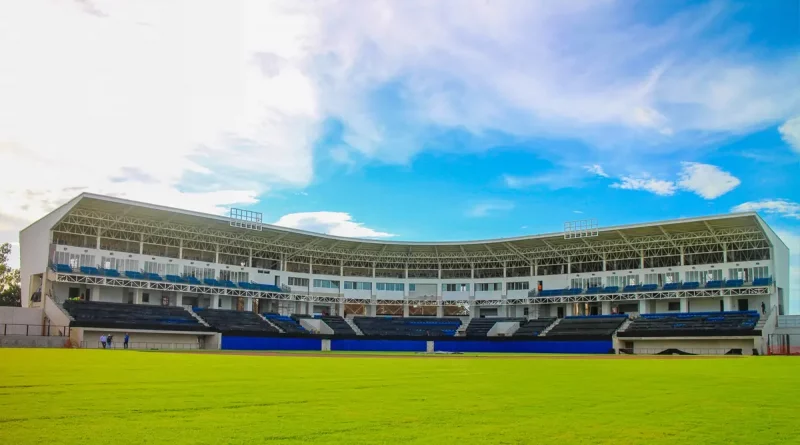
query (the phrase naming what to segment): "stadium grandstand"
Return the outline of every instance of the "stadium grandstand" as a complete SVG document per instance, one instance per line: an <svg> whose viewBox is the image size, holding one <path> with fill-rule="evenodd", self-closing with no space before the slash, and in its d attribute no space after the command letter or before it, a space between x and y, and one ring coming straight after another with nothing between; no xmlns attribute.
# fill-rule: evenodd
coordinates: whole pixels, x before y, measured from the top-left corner
<svg viewBox="0 0 800 445"><path fill-rule="evenodd" d="M233 209L229 216L212 215L84 193L24 229L20 234L23 307L41 309L48 324L64 327L73 345L93 348L102 335L129 333L133 343L143 347L229 349L396 350L427 352L517 352L762 354L768 352L768 340L789 302L789 249L755 212L603 228L591 221L566 224L563 232L503 239L457 242L396 242L336 237L264 224L257 212Z"/></svg>

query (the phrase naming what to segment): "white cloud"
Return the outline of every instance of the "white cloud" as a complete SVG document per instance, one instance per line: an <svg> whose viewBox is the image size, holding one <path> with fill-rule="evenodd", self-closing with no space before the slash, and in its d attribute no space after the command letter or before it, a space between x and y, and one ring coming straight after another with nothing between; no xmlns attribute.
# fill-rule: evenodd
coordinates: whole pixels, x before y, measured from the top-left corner
<svg viewBox="0 0 800 445"><path fill-rule="evenodd" d="M800 219L800 204L784 199L763 199L765 200L745 202L732 208L732 212L762 212L768 214L774 214L790 218Z"/></svg>
<svg viewBox="0 0 800 445"><path fill-rule="evenodd" d="M798 153L800 153L800 115L787 121L779 127L779 131L783 139L792 149Z"/></svg>
<svg viewBox="0 0 800 445"><path fill-rule="evenodd" d="M493 214L510 210L514 208L514 203L507 201L488 201L486 202L481 202L473 204L467 211L466 215L470 217L483 217L490 216Z"/></svg>
<svg viewBox="0 0 800 445"><path fill-rule="evenodd" d="M332 89L326 92L326 106L344 121L348 141L365 154L389 160L405 160L424 148L421 133L432 125L463 128L478 135L494 129L520 135L555 135L587 139L616 150L605 152L629 159L640 152L624 153L616 149L621 141L637 140L637 145L674 144L675 151L693 135L729 135L771 125L796 113L800 92L795 86L800 60L793 56L758 60L745 45L731 45L745 34L740 26L726 22L725 4L718 2L687 9L658 21L639 20L629 3L608 1L508 1L464 0L442 1L405 0L401 1L321 3L322 47L328 56L323 63ZM371 95L387 84L399 91L389 110Z"/></svg>
<svg viewBox="0 0 800 445"><path fill-rule="evenodd" d="M706 199L714 199L736 188L741 182L740 180L729 173L713 165L690 162L684 162L679 177L677 184L681 189L693 192Z"/></svg>
<svg viewBox="0 0 800 445"><path fill-rule="evenodd" d="M660 196L673 196L676 190L676 186L674 182L670 181L647 177L640 177L622 176L619 182L611 184L609 187L627 190L634 190L647 191Z"/></svg>
<svg viewBox="0 0 800 445"><path fill-rule="evenodd" d="M610 187L619 189L648 191L661 196L670 196L681 190L692 192L706 199L714 199L732 190L742 182L729 173L713 165L691 162L683 162L681 170L676 181L653 178L646 174L639 176L622 176L619 182L613 183Z"/></svg>
<svg viewBox="0 0 800 445"><path fill-rule="evenodd" d="M598 164L592 164L594 165L589 165L584 167L589 173L606 178L610 177L604 170L602 166Z"/></svg>
<svg viewBox="0 0 800 445"><path fill-rule="evenodd" d="M361 223L353 221L350 214L342 212L336 212L321 211L317 212L304 212L288 214L281 217L274 225L336 236L358 238L383 238L396 236L393 234L376 230L365 226Z"/></svg>
<svg viewBox="0 0 800 445"><path fill-rule="evenodd" d="M313 21L275 2L229 3L194 2L190 5L170 2L28 2L3 2L0 8L0 56L3 61L0 82L0 165L7 166L0 187L0 230L17 230L84 190L219 214L232 204L252 204L274 185L305 186L312 177L312 144L320 116L317 88L305 68L308 50L305 43L315 30Z"/></svg>

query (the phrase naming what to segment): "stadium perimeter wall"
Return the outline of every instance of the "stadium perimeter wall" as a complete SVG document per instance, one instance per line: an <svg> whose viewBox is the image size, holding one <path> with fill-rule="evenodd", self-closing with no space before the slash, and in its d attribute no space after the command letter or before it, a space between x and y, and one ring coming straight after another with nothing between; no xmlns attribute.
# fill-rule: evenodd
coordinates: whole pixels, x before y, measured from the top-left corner
<svg viewBox="0 0 800 445"><path fill-rule="evenodd" d="M354 352L359 351L382 352L468 352L499 353L541 353L564 354L609 354L613 347L612 340L567 340L563 341L521 340L508 341L445 339L426 340L392 339L336 338L329 339L305 337L270 337L222 335L221 350L266 350L303 351L321 351L325 350Z"/></svg>

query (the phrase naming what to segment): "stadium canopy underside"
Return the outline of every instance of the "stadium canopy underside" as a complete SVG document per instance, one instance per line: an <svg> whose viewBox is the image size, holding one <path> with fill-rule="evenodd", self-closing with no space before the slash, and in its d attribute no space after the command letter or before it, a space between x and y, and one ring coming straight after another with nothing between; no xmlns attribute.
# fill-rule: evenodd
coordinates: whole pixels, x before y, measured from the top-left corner
<svg viewBox="0 0 800 445"><path fill-rule="evenodd" d="M643 269L685 264L687 259L696 264L715 263L703 257L734 257L735 262L757 259L771 246L755 214L739 214L599 229L597 236L568 238L561 233L481 241L449 242L401 242L353 239L323 235L268 225L260 225L260 231L231 226L233 219L85 194L53 228L55 244L62 237L90 237L148 246L177 254L186 249L250 261L261 259L278 262L288 271L309 272L303 268L317 266L378 270L405 270L408 278L415 278L415 271L441 270L446 275L458 276L458 271L476 270L477 274L471 278L491 277L501 272L507 276L542 275L541 270L550 266L566 265L571 273L629 269L632 261L641 261L637 268ZM342 276L364 276L343 270Z"/></svg>

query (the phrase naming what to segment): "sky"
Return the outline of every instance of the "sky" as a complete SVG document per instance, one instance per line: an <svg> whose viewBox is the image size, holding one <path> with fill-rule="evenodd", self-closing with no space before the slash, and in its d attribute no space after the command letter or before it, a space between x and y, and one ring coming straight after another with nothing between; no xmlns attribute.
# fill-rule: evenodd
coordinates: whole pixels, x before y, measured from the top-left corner
<svg viewBox="0 0 800 445"><path fill-rule="evenodd" d="M792 249L792 311L800 314L800 4L795 0L737 2L573 0L565 3L545 0L203 1L0 0L0 242L18 243L18 230L83 191L219 214L234 206L263 212L265 222L342 236L427 241L481 239L560 231L565 221L595 217L601 226L743 211L758 211Z"/></svg>

